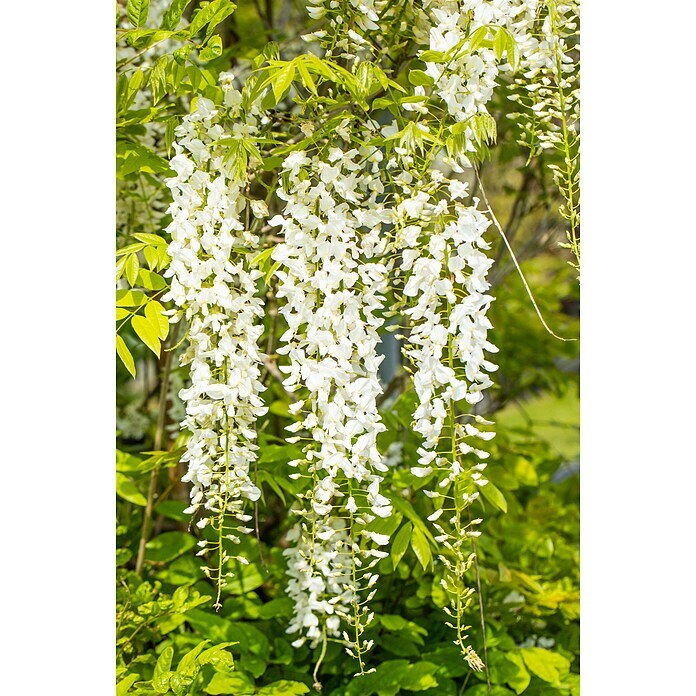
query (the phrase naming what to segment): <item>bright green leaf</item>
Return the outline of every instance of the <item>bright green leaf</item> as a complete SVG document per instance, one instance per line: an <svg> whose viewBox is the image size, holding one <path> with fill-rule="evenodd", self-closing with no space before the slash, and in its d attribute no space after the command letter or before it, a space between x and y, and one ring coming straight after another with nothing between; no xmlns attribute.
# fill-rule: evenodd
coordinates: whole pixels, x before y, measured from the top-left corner
<svg viewBox="0 0 696 696"><path fill-rule="evenodd" d="M173 0L163 15L161 28L165 30L175 30L177 27L182 16L184 10L191 0Z"/></svg>
<svg viewBox="0 0 696 696"><path fill-rule="evenodd" d="M432 556L429 544L427 539L419 527L414 527L412 531L411 540L411 545L420 563L425 570L432 561Z"/></svg>
<svg viewBox="0 0 696 696"><path fill-rule="evenodd" d="M196 546L196 539L192 536L184 532L174 531L170 532L165 532L155 537L146 544L146 559L151 561L162 562L170 561Z"/></svg>
<svg viewBox="0 0 696 696"><path fill-rule="evenodd" d="M410 522L406 522L399 531L393 541L391 549L391 557L394 568L396 568L407 549L411 539L412 529L412 525Z"/></svg>
<svg viewBox="0 0 696 696"><path fill-rule="evenodd" d="M482 493L483 497L500 510L507 513L507 501L499 489L489 481L487 484L479 488L480 492Z"/></svg>
<svg viewBox="0 0 696 696"><path fill-rule="evenodd" d="M147 503L145 496L140 492L132 481L124 474L117 472L116 475L116 493L123 499L140 506L145 506Z"/></svg>
<svg viewBox="0 0 696 696"><path fill-rule="evenodd" d="M164 314L164 308L157 300L152 300L145 308L145 314L154 326L158 327L158 336L162 341L166 339L169 331L169 323L166 316Z"/></svg>
<svg viewBox="0 0 696 696"><path fill-rule="evenodd" d="M135 286L137 281L137 277L139 269L139 260L137 254L134 253L129 255L126 259L125 266L125 271L126 277L128 281L131 286Z"/></svg>
<svg viewBox="0 0 696 696"><path fill-rule="evenodd" d="M135 28L139 28L144 26L147 20L149 9L149 0L128 0L126 9L128 18Z"/></svg>
<svg viewBox="0 0 696 696"><path fill-rule="evenodd" d="M220 35L214 34L210 39L204 48L200 51L199 56L200 60L205 62L213 60L221 55L223 48L222 39Z"/></svg>
<svg viewBox="0 0 696 696"><path fill-rule="evenodd" d="M162 276L152 271L140 269L137 279L137 284L149 290L163 290L166 286L166 282ZM150 246L150 250L154 251Z"/></svg>
<svg viewBox="0 0 696 696"><path fill-rule="evenodd" d="M129 674L117 683L116 688L116 696L125 696L129 692L130 688L139 678L139 674Z"/></svg>
<svg viewBox="0 0 696 696"><path fill-rule="evenodd" d="M136 374L136 369L134 360L126 345L124 339L118 335L116 337L116 349L118 357L119 357L132 376L135 378Z"/></svg>
<svg viewBox="0 0 696 696"><path fill-rule="evenodd" d="M134 315L131 321L132 327L138 336L152 352L159 357L161 349L161 343L159 337L159 326L146 317L139 315Z"/></svg>
<svg viewBox="0 0 696 696"><path fill-rule="evenodd" d="M561 677L568 673L570 665L569 660L558 653L543 648L533 647L519 649L519 652L527 668L535 675L541 679L553 685L559 686Z"/></svg>

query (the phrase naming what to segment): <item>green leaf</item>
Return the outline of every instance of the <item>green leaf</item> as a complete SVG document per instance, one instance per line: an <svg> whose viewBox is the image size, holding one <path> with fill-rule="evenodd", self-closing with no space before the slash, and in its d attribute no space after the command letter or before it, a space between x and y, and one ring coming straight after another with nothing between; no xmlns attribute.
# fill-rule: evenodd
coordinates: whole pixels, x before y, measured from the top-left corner
<svg viewBox="0 0 696 696"><path fill-rule="evenodd" d="M127 5L127 14L128 18L135 28L139 28L144 26L147 20L149 9L149 0L128 0Z"/></svg>
<svg viewBox="0 0 696 696"><path fill-rule="evenodd" d="M200 60L205 62L213 60L221 55L223 50L222 37L215 33L210 39L204 48L200 51L199 56Z"/></svg>
<svg viewBox="0 0 696 696"><path fill-rule="evenodd" d="M396 568L408 547L412 532L412 525L410 522L406 522L398 532L392 543L391 553L391 557L394 568Z"/></svg>
<svg viewBox="0 0 696 696"><path fill-rule="evenodd" d="M519 652L522 657L527 668L535 675L541 679L555 686L560 685L560 678L569 672L570 661L558 653L543 648L533 647L520 649Z"/></svg>
<svg viewBox="0 0 696 696"><path fill-rule="evenodd" d="M297 65L297 69L302 82L303 86L311 92L312 94L317 95L317 89L316 84L313 79L311 75L304 62L299 61Z"/></svg>
<svg viewBox="0 0 696 696"><path fill-rule="evenodd" d="M234 577L225 578L223 587L226 592L233 595L242 595L252 591L259 587L264 583L265 579L256 565L252 563L245 565L234 560L230 560L228 566Z"/></svg>
<svg viewBox="0 0 696 696"><path fill-rule="evenodd" d="M491 43L488 39L489 30L489 26L482 26L477 29L472 35L470 39L470 51L474 51Z"/></svg>
<svg viewBox="0 0 696 696"><path fill-rule="evenodd" d="M271 81L272 92L277 102L279 102L291 85L295 75L295 65L291 62L275 73Z"/></svg>
<svg viewBox="0 0 696 696"><path fill-rule="evenodd" d="M161 343L159 337L159 325L148 318L140 315L135 315L131 320L132 327L138 336L148 348L159 357L161 349Z"/></svg>
<svg viewBox="0 0 696 696"><path fill-rule="evenodd" d="M116 456L116 471L125 472L134 472L143 471L142 464L143 466L143 460L129 453L117 449Z"/></svg>
<svg viewBox="0 0 696 696"><path fill-rule="evenodd" d="M506 659L518 668L516 675L507 675L506 683L514 690L516 694L521 694L529 685L531 678L520 655L514 652L505 653Z"/></svg>
<svg viewBox="0 0 696 696"><path fill-rule="evenodd" d="M166 282L162 276L152 271L140 269L137 279L137 284L147 289L156 291L164 289L166 286ZM151 247L147 248L153 251Z"/></svg>
<svg viewBox="0 0 696 696"><path fill-rule="evenodd" d="M310 689L306 684L300 682L281 680L260 688L256 693L260 696L300 696L298 695L309 693Z"/></svg>
<svg viewBox="0 0 696 696"><path fill-rule="evenodd" d="M157 513L174 520L182 522L188 522L191 516L183 511L189 506L187 502L175 500L165 500L155 506Z"/></svg>
<svg viewBox="0 0 696 696"><path fill-rule="evenodd" d="M204 41L208 39L213 32L216 26L232 13L236 9L236 5L229 0L212 0L214 1L202 7L195 15L190 25L190 35L193 36L205 26L207 25L206 35Z"/></svg>
<svg viewBox="0 0 696 696"><path fill-rule="evenodd" d="M168 55L164 55L157 60L150 72L149 77L149 82L153 97L153 104L156 105L165 95L167 90L166 81L166 72L169 61Z"/></svg>
<svg viewBox="0 0 696 696"><path fill-rule="evenodd" d="M187 652L182 658L177 668L177 673L181 675L192 676L196 674L200 669L200 665L198 662L198 658L204 647L211 641L207 640L203 640L197 644L194 648Z"/></svg>
<svg viewBox="0 0 696 696"><path fill-rule="evenodd" d="M116 475L116 491L118 496L134 504L145 507L147 503L145 496L140 492L132 481L124 474L117 472Z"/></svg>
<svg viewBox="0 0 696 696"><path fill-rule="evenodd" d="M419 527L414 527L411 536L411 545L420 563L425 570L432 561L432 556L429 544L427 539Z"/></svg>
<svg viewBox="0 0 696 696"><path fill-rule="evenodd" d="M145 307L145 314L152 324L158 327L158 335L161 340L164 341L169 333L169 323L167 318L164 314L165 309L158 301L153 300Z"/></svg>
<svg viewBox="0 0 696 696"><path fill-rule="evenodd" d="M482 493L483 497L500 510L506 513L507 511L507 503L505 498L499 489L489 481L486 485L479 487L479 491Z"/></svg>
<svg viewBox="0 0 696 696"><path fill-rule="evenodd" d="M144 81L144 74L141 69L136 69L128 81L128 90L131 95L139 90L142 85Z"/></svg>
<svg viewBox="0 0 696 696"><path fill-rule="evenodd" d="M214 696L228 696L233 693L236 696L249 696L256 693L253 682L243 673L238 672L234 674L228 674L216 673L213 677L208 685L205 689L205 693Z"/></svg>
<svg viewBox="0 0 696 696"><path fill-rule="evenodd" d="M116 293L116 307L139 307L145 302L146 298L145 294L141 291L133 290L118 290Z"/></svg>
<svg viewBox="0 0 696 696"><path fill-rule="evenodd" d="M139 674L129 674L117 683L116 688L116 696L124 696L129 692L130 688L139 678Z"/></svg>
<svg viewBox="0 0 696 696"><path fill-rule="evenodd" d="M421 70L415 69L409 71L408 75L408 79L411 84L417 86L432 86L434 83L434 79Z"/></svg>
<svg viewBox="0 0 696 696"><path fill-rule="evenodd" d="M493 45L497 61L501 61L504 53L507 47L507 38L504 32L501 27L496 33Z"/></svg>
<svg viewBox="0 0 696 696"><path fill-rule="evenodd" d="M138 272L139 268L139 260L137 254L134 253L129 255L126 259L125 266L125 274L128 281L131 287L136 285Z"/></svg>
<svg viewBox="0 0 696 696"><path fill-rule="evenodd" d="M262 269L265 265L265 264L269 259L275 248L275 245L266 249L257 255L251 260L250 265L251 268L258 266Z"/></svg>
<svg viewBox="0 0 696 696"><path fill-rule="evenodd" d="M131 174L138 171L155 174L156 173L166 173L171 172L168 161L140 143L124 140L118 140L116 145L117 165L117 176L122 179Z"/></svg>
<svg viewBox="0 0 696 696"><path fill-rule="evenodd" d="M171 674L171 664L175 649L171 646L166 646L160 655L155 666L153 675L152 684L154 690L158 693L165 694L169 692L169 685Z"/></svg>
<svg viewBox="0 0 696 696"><path fill-rule="evenodd" d="M182 532L174 531L172 532L165 532L157 536L146 544L146 551L145 558L150 561L161 562L166 562L174 559L191 549L196 545L196 539L189 534Z"/></svg>
<svg viewBox="0 0 696 696"><path fill-rule="evenodd" d="M157 246L167 246L167 241L158 235L146 233L137 233L132 235L137 239L144 244L147 244Z"/></svg>
<svg viewBox="0 0 696 696"><path fill-rule="evenodd" d="M424 62L437 63L442 63L447 62L446 56L443 52L431 50L427 50L420 54L419 58Z"/></svg>
<svg viewBox="0 0 696 696"><path fill-rule="evenodd" d="M119 258L116 264L116 275L115 280L118 281L122 276L124 272L125 268L125 264L127 260L127 256L123 256Z"/></svg>
<svg viewBox="0 0 696 696"><path fill-rule="evenodd" d="M119 567L124 565L131 559L133 555L130 549L124 548L119 548L116 552L116 566Z"/></svg>
<svg viewBox="0 0 696 696"><path fill-rule="evenodd" d="M402 687L409 691L424 691L438 686L438 682L434 675L439 668L438 666L427 662L419 662L409 665L402 677L401 682Z"/></svg>
<svg viewBox="0 0 696 696"><path fill-rule="evenodd" d="M171 646L167 646L163 650L158 659L154 669L154 676L156 677L159 675L170 671L174 652L174 648Z"/></svg>
<svg viewBox="0 0 696 696"><path fill-rule="evenodd" d="M116 251L116 257L127 255L142 250L144 245L142 244L131 244L118 248Z"/></svg>
<svg viewBox="0 0 696 696"><path fill-rule="evenodd" d="M159 254L152 246L147 246L142 250L149 268L149 270L153 271L156 269L159 258Z"/></svg>
<svg viewBox="0 0 696 696"><path fill-rule="evenodd" d="M173 53L173 57L177 64L183 66L187 63L188 58L194 47L188 44L176 49Z"/></svg>
<svg viewBox="0 0 696 696"><path fill-rule="evenodd" d="M191 0L173 0L163 15L161 28L165 30L175 30L177 27L185 9Z"/></svg>
<svg viewBox="0 0 696 696"><path fill-rule="evenodd" d="M133 377L135 378L136 374L136 369L133 357L127 347L124 340L121 336L117 335L116 338L116 347L117 355Z"/></svg>

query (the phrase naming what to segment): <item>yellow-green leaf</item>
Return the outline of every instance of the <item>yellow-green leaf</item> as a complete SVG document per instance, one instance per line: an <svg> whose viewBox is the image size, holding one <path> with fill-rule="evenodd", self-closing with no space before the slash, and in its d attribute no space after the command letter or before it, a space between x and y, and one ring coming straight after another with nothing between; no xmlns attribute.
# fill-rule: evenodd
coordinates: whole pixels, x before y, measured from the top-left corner
<svg viewBox="0 0 696 696"><path fill-rule="evenodd" d="M150 270L155 271L157 266L159 255L156 249L150 246L146 246L143 251L146 261Z"/></svg>
<svg viewBox="0 0 696 696"><path fill-rule="evenodd" d="M213 60L221 55L223 48L222 39L219 34L213 34L204 48L200 51L199 56L200 60L205 62Z"/></svg>
<svg viewBox="0 0 696 696"><path fill-rule="evenodd" d="M153 299L145 308L145 315L153 325L158 327L158 335L161 340L166 339L169 331L169 323L167 318L164 314L164 307L157 301Z"/></svg>
<svg viewBox="0 0 696 696"><path fill-rule="evenodd" d="M117 335L116 338L116 349L119 357L132 376L136 377L136 370L134 360L122 337Z"/></svg>
<svg viewBox="0 0 696 696"><path fill-rule="evenodd" d="M282 98L284 94L291 85L295 75L295 68L294 64L290 63L277 72L273 77L271 84L274 96L277 103Z"/></svg>
<svg viewBox="0 0 696 696"><path fill-rule="evenodd" d="M150 290L162 290L167 286L164 278L155 272L144 269L140 269L137 278L137 283L143 287Z"/></svg>
<svg viewBox="0 0 696 696"><path fill-rule="evenodd" d="M121 680L117 683L116 688L116 696L125 696L128 692L130 688L139 678L139 674L128 674Z"/></svg>
<svg viewBox="0 0 696 696"><path fill-rule="evenodd" d="M405 553L408 547L412 532L412 525L410 522L406 522L398 532L392 543L391 552L391 558L395 569Z"/></svg>
<svg viewBox="0 0 696 696"><path fill-rule="evenodd" d="M148 17L149 7L149 0L128 0L127 5L127 14L128 18L135 28L139 28L144 26Z"/></svg>
<svg viewBox="0 0 696 696"><path fill-rule="evenodd" d="M159 337L159 326L146 317L141 315L137 315L132 318L131 323L135 332L145 345L159 357L161 348L161 343Z"/></svg>
<svg viewBox="0 0 696 696"><path fill-rule="evenodd" d="M142 305L146 298L145 294L141 291L133 290L118 290L116 293L116 307L136 307Z"/></svg>
<svg viewBox="0 0 696 696"><path fill-rule="evenodd" d="M496 487L489 481L487 484L479 488L484 498L500 510L507 513L507 503L505 498L499 489Z"/></svg>
<svg viewBox="0 0 696 696"><path fill-rule="evenodd" d="M414 527L412 531L411 540L411 545L420 563L425 570L432 561L432 556L429 544L427 539L419 527Z"/></svg>
<svg viewBox="0 0 696 696"><path fill-rule="evenodd" d="M535 675L541 679L553 685L559 685L561 677L568 673L570 664L569 660L558 653L547 650L543 648L533 647L519 649L520 654L527 668Z"/></svg>
<svg viewBox="0 0 696 696"><path fill-rule="evenodd" d="M135 286L137 281L138 272L140 267L139 264L139 260L137 254L133 253L128 256L125 265L125 271L126 277L128 281L131 286Z"/></svg>
<svg viewBox="0 0 696 696"><path fill-rule="evenodd" d="M119 258L116 264L116 282L120 279L124 272L125 268L125 264L127 260L127 256L122 256L124 257Z"/></svg>
<svg viewBox="0 0 696 696"><path fill-rule="evenodd" d="M116 491L119 496L120 497L139 506L147 506L147 501L144 495L140 492L132 481L124 474L117 472L116 475Z"/></svg>

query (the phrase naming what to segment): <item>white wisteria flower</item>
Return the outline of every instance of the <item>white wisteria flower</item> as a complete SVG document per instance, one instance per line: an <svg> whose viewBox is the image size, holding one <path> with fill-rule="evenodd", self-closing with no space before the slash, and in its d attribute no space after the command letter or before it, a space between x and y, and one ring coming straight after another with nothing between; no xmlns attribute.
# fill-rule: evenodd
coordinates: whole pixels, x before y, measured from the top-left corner
<svg viewBox="0 0 696 696"><path fill-rule="evenodd" d="M246 227L244 220L247 205L254 206L244 194L248 173L216 143L225 133L222 123L228 118L245 125L244 134L253 135L259 112L254 108L244 114L238 106L222 107L201 96L194 109L175 130L174 155L170 165L177 175L166 182L174 198L169 210L172 220L167 229L173 239L169 245L171 288L166 297L178 307L171 320L187 320L189 346L180 360L190 365L191 385L179 392L187 410L182 426L191 433L182 460L189 466L183 480L192 484L190 514L202 509L210 517L218 538L216 545L203 543L202 551L217 550L219 559L215 577L218 583L218 601L224 566L229 558L222 539L239 540L236 533L230 534L227 520L234 517L242 528L251 519L244 511L244 501L258 501L261 492L250 477L250 466L256 458L255 421L267 411L260 394L264 388L260 380L262 359L257 342L262 333L263 305L256 291L256 282L262 273L249 267L247 252L258 248L259 238ZM223 81L226 94L237 92L226 77ZM254 204L259 215L264 207ZM239 99L225 100L238 105Z"/></svg>

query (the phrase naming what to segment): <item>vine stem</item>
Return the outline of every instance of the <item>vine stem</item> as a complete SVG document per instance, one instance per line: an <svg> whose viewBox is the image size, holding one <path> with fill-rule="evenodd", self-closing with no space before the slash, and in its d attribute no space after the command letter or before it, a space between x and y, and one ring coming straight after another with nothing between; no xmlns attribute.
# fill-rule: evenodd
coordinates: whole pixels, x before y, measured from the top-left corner
<svg viewBox="0 0 696 696"><path fill-rule="evenodd" d="M156 493L159 470L159 466L155 466L151 473L149 484L146 504L136 560L135 572L140 576L143 570L146 544L149 536ZM160 390L157 423L153 446L155 451L161 450L164 434L166 415L166 406L172 360L172 351L165 351ZM171 341L175 340L178 329L178 323L172 334Z"/></svg>
<svg viewBox="0 0 696 696"><path fill-rule="evenodd" d="M546 322L538 306L507 237L492 209L487 198L486 193L479 175L478 168L474 167L477 182L488 212L498 231L503 239L528 295L537 315L547 332L558 340L564 341L573 341L578 340L573 338L564 338L559 336L553 332Z"/></svg>
<svg viewBox="0 0 696 696"><path fill-rule="evenodd" d="M484 666L487 680L488 690L492 689L487 656L487 644L485 620L485 615L482 592L481 591L481 584L478 559L478 555L474 537L470 537L474 556L474 562L475 576L479 601L480 617L481 624L484 659ZM466 509L470 524L472 519L470 510Z"/></svg>
<svg viewBox="0 0 696 696"><path fill-rule="evenodd" d="M326 654L327 642L326 627L324 627L322 633L322 648L318 659L313 672L313 677L314 681L313 686L316 691L322 691L322 685L318 678L318 672Z"/></svg>

